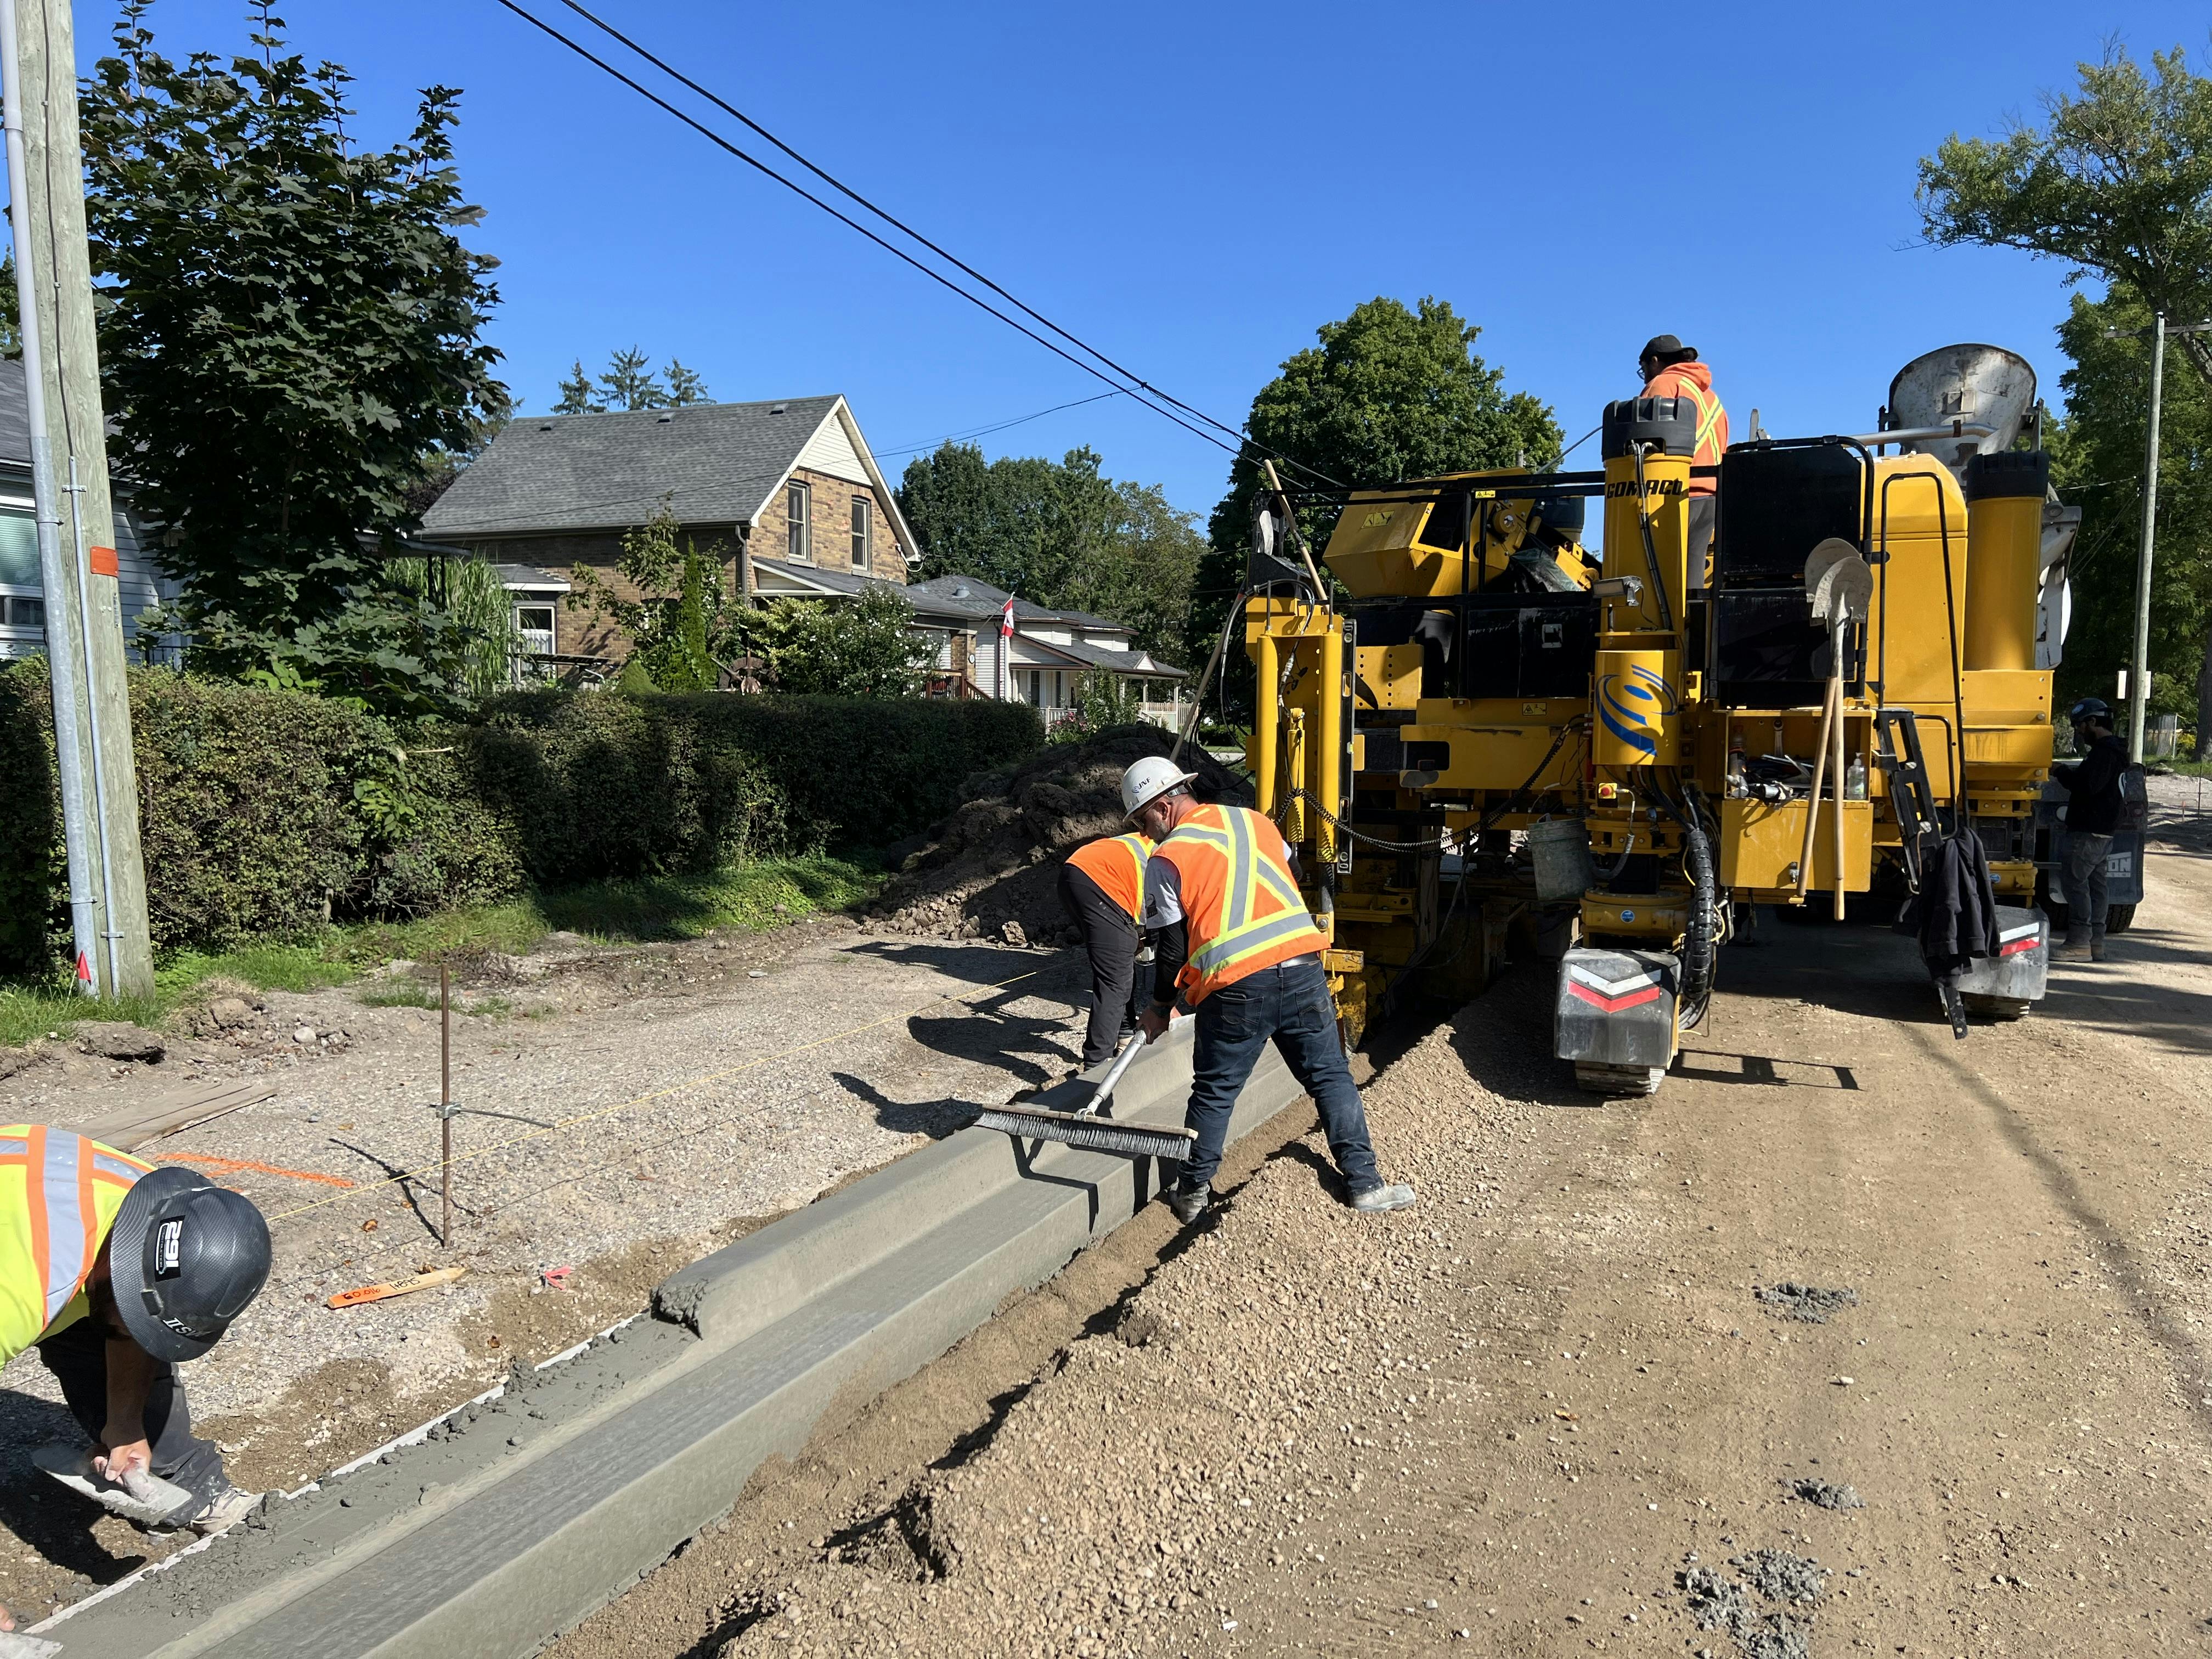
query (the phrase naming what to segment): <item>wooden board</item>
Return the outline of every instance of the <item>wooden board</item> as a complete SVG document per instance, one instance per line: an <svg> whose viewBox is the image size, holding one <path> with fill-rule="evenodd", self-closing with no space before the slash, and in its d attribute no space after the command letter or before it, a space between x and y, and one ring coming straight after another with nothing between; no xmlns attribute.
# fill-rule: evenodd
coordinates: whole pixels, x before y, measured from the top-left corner
<svg viewBox="0 0 2212 1659"><path fill-rule="evenodd" d="M153 1140L274 1097L277 1091L269 1079L258 1079L214 1081L167 1091L149 1100L91 1119L62 1126L121 1151L131 1152Z"/></svg>

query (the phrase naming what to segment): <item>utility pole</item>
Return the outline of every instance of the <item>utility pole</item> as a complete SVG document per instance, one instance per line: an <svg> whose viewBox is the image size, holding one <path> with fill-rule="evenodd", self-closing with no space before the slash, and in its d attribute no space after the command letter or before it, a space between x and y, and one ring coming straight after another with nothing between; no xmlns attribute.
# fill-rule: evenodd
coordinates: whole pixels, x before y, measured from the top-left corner
<svg viewBox="0 0 2212 1659"><path fill-rule="evenodd" d="M2148 704L2153 689L2148 661L2149 628L2157 495L2160 465L2163 367L2167 335L2212 331L2212 321L2168 327L2164 311L2156 312L2151 331L2152 348L2142 514L2136 578L2135 620L2129 672L2129 751L2131 763L2142 763ZM2144 331L2107 330L2107 338L2139 334Z"/></svg>
<svg viewBox="0 0 2212 1659"><path fill-rule="evenodd" d="M13 239L16 261L47 650L55 690L56 733L80 988L100 996L151 993L154 987L117 563L86 232L70 0L0 0L0 52Z"/></svg>

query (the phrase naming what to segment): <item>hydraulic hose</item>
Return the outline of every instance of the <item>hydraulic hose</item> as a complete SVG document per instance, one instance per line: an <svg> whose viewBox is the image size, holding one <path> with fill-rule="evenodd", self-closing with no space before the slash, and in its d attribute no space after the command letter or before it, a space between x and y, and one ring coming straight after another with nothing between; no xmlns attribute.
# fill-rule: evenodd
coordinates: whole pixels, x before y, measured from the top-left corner
<svg viewBox="0 0 2212 1659"><path fill-rule="evenodd" d="M1674 626L1668 588L1664 581L1650 525L1650 514L1645 494L1644 457L1650 445L1632 445L1635 465L1638 494L1635 508L1650 579L1658 601L1662 631L1672 633Z"/></svg>
<svg viewBox="0 0 2212 1659"><path fill-rule="evenodd" d="M1703 830L1694 823L1682 823L1685 854L1694 890L1693 903L1684 938L1682 1004L1695 1009L1699 1021L1711 995L1715 975L1717 889L1710 842Z"/></svg>

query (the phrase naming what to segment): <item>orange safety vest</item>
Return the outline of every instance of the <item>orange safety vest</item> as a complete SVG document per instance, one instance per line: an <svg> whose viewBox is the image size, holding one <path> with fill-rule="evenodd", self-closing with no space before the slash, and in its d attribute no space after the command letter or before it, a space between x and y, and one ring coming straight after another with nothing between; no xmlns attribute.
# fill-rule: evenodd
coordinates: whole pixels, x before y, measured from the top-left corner
<svg viewBox="0 0 2212 1659"><path fill-rule="evenodd" d="M1643 397L1675 397L1689 398L1698 410L1697 441L1692 465L1717 465L1729 444L1729 428L1727 413L1717 394L1711 391L1710 370L1701 364L1674 364L1661 370L1643 390ZM1715 495L1717 486L1715 477L1692 477L1686 492L1692 495Z"/></svg>
<svg viewBox="0 0 2212 1659"><path fill-rule="evenodd" d="M85 1285L126 1193L152 1166L68 1130L29 1124L0 1125L0 1363L85 1315Z"/></svg>
<svg viewBox="0 0 2212 1659"><path fill-rule="evenodd" d="M1174 864L1180 876L1182 907L1188 924L1189 954L1177 981L1194 1008L1213 991L1268 966L1327 948L1328 940L1309 914L1290 869L1287 847L1275 824L1256 811L1223 805L1203 805L1182 822L1152 854Z"/></svg>
<svg viewBox="0 0 2212 1659"><path fill-rule="evenodd" d="M1068 856L1066 864L1084 872L1135 921L1142 914L1145 867L1153 845L1143 834L1133 832L1114 836L1099 838L1084 845Z"/></svg>

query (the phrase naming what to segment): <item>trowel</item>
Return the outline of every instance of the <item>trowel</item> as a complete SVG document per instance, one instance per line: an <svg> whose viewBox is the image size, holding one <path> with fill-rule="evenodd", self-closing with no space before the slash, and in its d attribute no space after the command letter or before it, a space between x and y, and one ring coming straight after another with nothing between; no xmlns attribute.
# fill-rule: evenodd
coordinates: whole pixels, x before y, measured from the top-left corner
<svg viewBox="0 0 2212 1659"><path fill-rule="evenodd" d="M35 1467L112 1513L143 1525L156 1525L192 1501L191 1493L185 1489L141 1469L128 1470L123 1483L112 1482L94 1470L88 1451L57 1443L38 1448L31 1456ZM0 1650L0 1659L8 1659L3 1650Z"/></svg>
<svg viewBox="0 0 2212 1659"><path fill-rule="evenodd" d="M61 1644L51 1640L27 1635L0 1632L0 1659L48 1659L62 1651Z"/></svg>

